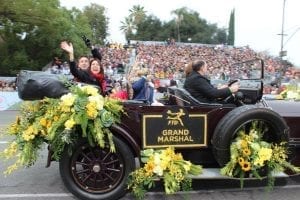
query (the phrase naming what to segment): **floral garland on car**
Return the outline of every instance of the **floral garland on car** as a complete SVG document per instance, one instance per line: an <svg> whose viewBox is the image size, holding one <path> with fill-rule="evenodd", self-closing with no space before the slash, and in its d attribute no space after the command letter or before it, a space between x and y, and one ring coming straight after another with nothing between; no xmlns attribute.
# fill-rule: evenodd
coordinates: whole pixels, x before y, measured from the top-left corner
<svg viewBox="0 0 300 200"><path fill-rule="evenodd" d="M288 156L287 147L285 143L283 142L279 144L274 143L270 143L263 141L262 136L264 135L264 131L257 121L252 123L252 127L247 134L243 129L239 131L238 135L232 143L230 147L230 153L231 155L230 160L221 170L221 174L231 177L239 177L241 184L241 188L243 188L243 182L245 177L249 177L254 176L255 178L262 179L262 173L266 173L267 179L267 189L272 189L275 180L274 173L284 172L287 169L300 174L300 168L294 166L287 161Z"/></svg>
<svg viewBox="0 0 300 200"><path fill-rule="evenodd" d="M9 159L15 157L17 158L15 163L7 168L4 173L8 174L15 170L21 166L30 166L34 164L38 156L38 151L42 148L44 143L48 143L52 152L52 159L59 160L61 154L65 147L65 144L71 144L79 138L87 138L91 146L98 145L103 148L107 142L111 151L114 152L115 148L109 127L115 123L119 122L123 109L120 101L106 97L100 95L97 88L89 85L85 86L74 85L70 87L70 92L57 99L47 98L41 100L24 102L21 107L20 117L18 116L16 120L8 129L7 134L16 137L3 152L0 152L0 156Z"/></svg>
<svg viewBox="0 0 300 200"><path fill-rule="evenodd" d="M180 153L175 153L174 148L170 147L169 148L163 149L158 150L148 149L141 151L141 159L143 163L145 163L143 167L136 170L130 174L128 184L128 189L131 189L134 196L138 199L143 199L147 190L155 186L155 180L162 179L164 183L164 187L166 194L172 194L180 190L187 191L191 189L191 178L187 175L198 175L202 173L202 166L193 164L189 161L184 160Z"/></svg>
<svg viewBox="0 0 300 200"><path fill-rule="evenodd" d="M300 101L300 88L295 85L290 85L286 86L284 90L279 93L281 94L276 95L276 99L281 100L291 100Z"/></svg>

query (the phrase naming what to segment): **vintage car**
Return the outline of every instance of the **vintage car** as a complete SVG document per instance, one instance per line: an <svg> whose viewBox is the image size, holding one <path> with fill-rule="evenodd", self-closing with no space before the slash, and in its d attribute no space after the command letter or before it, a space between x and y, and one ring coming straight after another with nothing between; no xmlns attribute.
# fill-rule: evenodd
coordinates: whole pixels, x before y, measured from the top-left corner
<svg viewBox="0 0 300 200"><path fill-rule="evenodd" d="M289 159L295 166L300 166L300 103L291 101L283 101L274 100L266 101L263 97L263 60L257 59L232 65L239 74L233 74L230 80L239 79L240 89L236 95L222 101L226 103L216 103L212 104L199 102L195 99L185 90L179 87L169 87L162 100L164 106L151 106L146 102L129 100L122 103L126 113L122 116L121 123L112 126L111 130L114 136L114 141L116 148L116 153L111 153L109 148L91 147L86 140L79 140L73 148L71 155L66 148L59 163L61 177L67 189L79 199L93 200L95 199L112 200L121 198L127 191L127 181L129 174L141 165L140 154L141 150L149 148L162 148L172 146L179 152L181 152L184 158L196 164L201 164L206 170L219 168L223 166L230 160L230 145L240 129L248 129L253 121L260 121L266 130L263 137L264 141L279 143L284 141L288 142L290 152ZM192 178L205 178L205 176L196 176ZM48 166L50 165L51 160L49 155Z"/></svg>

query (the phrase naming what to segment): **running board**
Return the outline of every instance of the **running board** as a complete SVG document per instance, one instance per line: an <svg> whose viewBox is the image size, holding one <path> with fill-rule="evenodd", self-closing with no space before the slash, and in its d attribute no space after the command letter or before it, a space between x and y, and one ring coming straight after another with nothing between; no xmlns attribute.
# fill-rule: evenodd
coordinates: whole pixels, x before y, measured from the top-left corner
<svg viewBox="0 0 300 200"><path fill-rule="evenodd" d="M220 168L203 168L203 173L199 175L195 176L188 176L191 177L193 179L238 179L240 178L235 178L221 175L220 172ZM285 178L289 177L286 173L282 172L274 174L275 179L276 178ZM254 177L252 178L247 178L247 180L256 179L258 179Z"/></svg>

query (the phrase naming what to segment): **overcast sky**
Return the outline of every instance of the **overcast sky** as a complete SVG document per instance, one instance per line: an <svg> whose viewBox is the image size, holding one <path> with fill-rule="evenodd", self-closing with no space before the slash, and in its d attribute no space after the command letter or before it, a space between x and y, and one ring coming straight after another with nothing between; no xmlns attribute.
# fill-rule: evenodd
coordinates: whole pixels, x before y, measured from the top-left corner
<svg viewBox="0 0 300 200"><path fill-rule="evenodd" d="M60 0L62 6L69 8L76 7L81 9L91 3L96 3L105 7L109 18L109 28L110 36L109 41L125 42L124 34L119 30L121 25L120 21L124 21L124 18L129 15L129 10L135 5L141 5L148 14L152 14L163 21L168 21L176 16L170 14L172 10L183 7L186 7L198 12L201 18L205 19L210 23L216 23L221 28L228 28L230 12L235 7L235 46L241 46L248 45L253 49L257 51L266 51L273 55L278 55L281 47L281 38L280 34L282 29L282 19L284 0ZM287 50L287 59L291 61L300 68L300 0L285 0L285 8L284 33L286 34L283 41L284 46L283 50Z"/></svg>

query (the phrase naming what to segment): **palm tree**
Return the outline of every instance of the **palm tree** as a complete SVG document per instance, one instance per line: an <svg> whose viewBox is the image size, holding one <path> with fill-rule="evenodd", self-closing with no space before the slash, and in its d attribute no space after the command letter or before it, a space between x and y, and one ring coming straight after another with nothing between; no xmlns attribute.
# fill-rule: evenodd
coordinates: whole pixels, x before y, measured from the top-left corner
<svg viewBox="0 0 300 200"><path fill-rule="evenodd" d="M121 21L122 26L121 24L120 31L121 29L125 35L126 40L130 39L133 35L133 33L136 29L136 25L134 23L134 19L130 16L125 18L125 21Z"/></svg>
<svg viewBox="0 0 300 200"><path fill-rule="evenodd" d="M184 15L183 14L184 10L183 9L179 9L180 10L171 11L173 12L170 12L176 16L175 20L177 28L178 43L179 42L181 42L180 33L180 26L182 21L184 17L183 17Z"/></svg>
<svg viewBox="0 0 300 200"><path fill-rule="evenodd" d="M134 5L132 9L129 10L130 14L130 17L132 17L135 25L137 25L142 21L145 19L146 15L146 11L145 11L143 6L138 5Z"/></svg>

